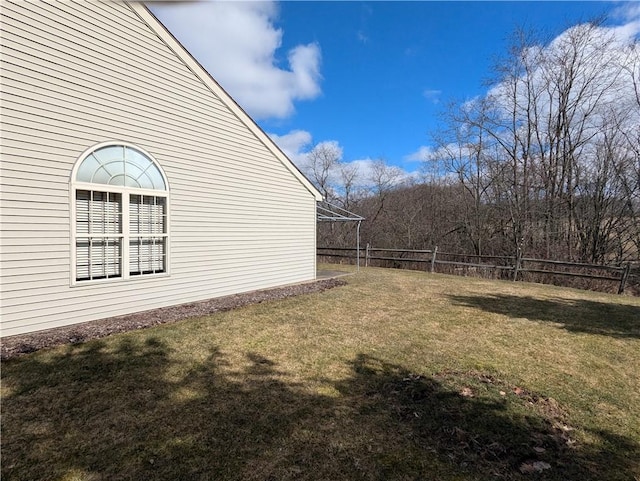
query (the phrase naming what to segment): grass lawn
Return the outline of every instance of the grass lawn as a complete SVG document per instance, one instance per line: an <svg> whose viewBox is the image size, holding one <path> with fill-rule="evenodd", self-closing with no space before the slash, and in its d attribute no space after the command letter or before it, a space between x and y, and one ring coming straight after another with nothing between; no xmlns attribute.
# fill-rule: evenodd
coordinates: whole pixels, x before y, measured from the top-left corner
<svg viewBox="0 0 640 481"><path fill-rule="evenodd" d="M368 268L348 278L348 285L320 293L255 305L211 316L34 353L2 364L2 480L433 480L640 480L640 299L539 285L491 281L414 272Z"/></svg>

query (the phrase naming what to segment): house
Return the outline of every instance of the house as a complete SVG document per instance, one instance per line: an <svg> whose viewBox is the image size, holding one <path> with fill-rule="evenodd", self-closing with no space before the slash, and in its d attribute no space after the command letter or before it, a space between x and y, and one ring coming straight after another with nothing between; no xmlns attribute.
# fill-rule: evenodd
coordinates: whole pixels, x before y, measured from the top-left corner
<svg viewBox="0 0 640 481"><path fill-rule="evenodd" d="M316 203L322 196L270 139L141 3L2 0L1 67L1 252L1 335L7 336L244 292L315 279Z"/></svg>

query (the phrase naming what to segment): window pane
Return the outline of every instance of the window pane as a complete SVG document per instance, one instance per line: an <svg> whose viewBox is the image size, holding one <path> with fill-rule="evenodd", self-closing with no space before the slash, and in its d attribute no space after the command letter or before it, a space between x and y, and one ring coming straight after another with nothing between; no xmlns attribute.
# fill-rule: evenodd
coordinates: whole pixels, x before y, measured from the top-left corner
<svg viewBox="0 0 640 481"><path fill-rule="evenodd" d="M125 156L128 166L133 166L137 167L139 173L145 171L152 162L149 158L136 149L130 147L126 147Z"/></svg>
<svg viewBox="0 0 640 481"><path fill-rule="evenodd" d="M138 237L130 239L130 257L129 261L130 269L130 275L139 275L165 272L166 250L166 239L161 237Z"/></svg>
<svg viewBox="0 0 640 481"><path fill-rule="evenodd" d="M151 232L155 234L166 234L167 230L166 199L161 197L155 197L155 205L153 206L152 219L152 223L153 227Z"/></svg>
<svg viewBox="0 0 640 481"><path fill-rule="evenodd" d="M162 176L158 168L152 160L137 150L129 147L126 150L126 154L128 174L131 178L135 179L139 187L149 189L166 190Z"/></svg>
<svg viewBox="0 0 640 481"><path fill-rule="evenodd" d="M101 167L95 172L93 182L100 183L123 186L124 182L123 176L125 172L124 147L120 146L107 146L97 150L92 154L99 162Z"/></svg>
<svg viewBox="0 0 640 481"><path fill-rule="evenodd" d="M129 255L130 275L138 275L165 272L166 268L166 238L157 235L166 234L166 198L157 196L139 195L132 194L129 198L129 212L130 228Z"/></svg>
<svg viewBox="0 0 640 481"><path fill-rule="evenodd" d="M121 276L121 263L122 259L121 238L92 238L85 237L77 239L76 246L76 280L86 280L112 278Z"/></svg>
<svg viewBox="0 0 640 481"><path fill-rule="evenodd" d="M76 191L76 232L79 234L89 234L90 214L90 191L80 191Z"/></svg>
<svg viewBox="0 0 640 481"><path fill-rule="evenodd" d="M93 234L110 234L122 232L122 220L121 194L92 191L89 208L89 232Z"/></svg>
<svg viewBox="0 0 640 481"><path fill-rule="evenodd" d="M101 166L94 172L92 181L95 183L101 184L122 185L118 183L118 172L116 169L118 165L114 166Z"/></svg>
<svg viewBox="0 0 640 481"><path fill-rule="evenodd" d="M146 179L147 188L150 188L158 190L166 190L166 186L163 179L162 175L158 168L154 165L151 165L145 172Z"/></svg>
<svg viewBox="0 0 640 481"><path fill-rule="evenodd" d="M121 241L117 238L92 238L90 245L90 254L89 259L91 279L96 279L120 277L121 273Z"/></svg>
<svg viewBox="0 0 640 481"><path fill-rule="evenodd" d="M143 170L136 165L131 164L127 162L127 168L126 177L124 181L127 187L140 188L154 188L151 186L146 185L140 179L143 175Z"/></svg>
<svg viewBox="0 0 640 481"><path fill-rule="evenodd" d="M76 177L78 181L87 182L93 182L93 175L100 167L100 163L93 155L89 155L82 163L79 168Z"/></svg>
<svg viewBox="0 0 640 481"><path fill-rule="evenodd" d="M166 198L155 196L130 195L130 204L129 208L130 222L130 232L132 235L139 234L166 234L167 230L166 215Z"/></svg>
<svg viewBox="0 0 640 481"><path fill-rule="evenodd" d="M122 233L122 194L96 191L87 191L77 190L76 195L76 233L80 235L76 241L76 280L85 280L118 277L122 276L122 239L117 235Z"/></svg>
<svg viewBox="0 0 640 481"><path fill-rule="evenodd" d="M76 242L76 280L86 280L90 279L89 258L90 258L89 251L89 247L90 239L85 237L86 238L78 238Z"/></svg>
<svg viewBox="0 0 640 481"><path fill-rule="evenodd" d="M78 169L76 176L78 181L138 188L161 190L167 190L159 167L152 160L137 149L120 145L112 145L97 149L84 159Z"/></svg>

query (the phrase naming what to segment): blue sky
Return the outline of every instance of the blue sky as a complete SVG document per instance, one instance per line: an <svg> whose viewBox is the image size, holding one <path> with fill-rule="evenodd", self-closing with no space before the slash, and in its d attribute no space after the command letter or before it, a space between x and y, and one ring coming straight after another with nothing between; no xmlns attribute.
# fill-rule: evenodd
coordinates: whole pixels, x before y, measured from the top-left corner
<svg viewBox="0 0 640 481"><path fill-rule="evenodd" d="M364 171L371 160L380 158L411 173L419 167L420 151L430 145L430 132L437 128L439 113L450 100L467 100L485 93L495 59L504 54L511 34L518 27L535 29L551 40L570 26L605 14L607 26L625 26L637 36L640 31L640 2L509 2L434 2L338 2L208 2L152 4L151 9L166 26L296 163L302 163L306 152L317 143L332 142L341 148L344 162L357 162Z"/></svg>

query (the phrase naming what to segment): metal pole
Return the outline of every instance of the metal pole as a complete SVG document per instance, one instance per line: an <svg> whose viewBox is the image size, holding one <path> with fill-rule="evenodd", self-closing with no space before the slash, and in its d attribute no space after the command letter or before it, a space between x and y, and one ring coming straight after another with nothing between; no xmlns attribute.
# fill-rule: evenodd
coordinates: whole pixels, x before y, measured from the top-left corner
<svg viewBox="0 0 640 481"><path fill-rule="evenodd" d="M357 226L357 270L359 273L360 267L360 227L361 221L358 221Z"/></svg>

